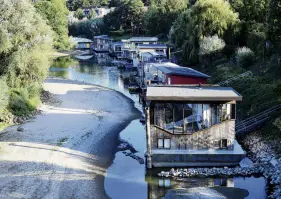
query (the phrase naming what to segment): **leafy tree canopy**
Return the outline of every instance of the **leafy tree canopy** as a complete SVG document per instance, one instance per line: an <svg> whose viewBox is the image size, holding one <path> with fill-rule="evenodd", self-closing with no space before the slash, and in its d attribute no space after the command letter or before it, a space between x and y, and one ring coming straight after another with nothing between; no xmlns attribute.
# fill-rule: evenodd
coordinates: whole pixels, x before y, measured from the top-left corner
<svg viewBox="0 0 281 199"><path fill-rule="evenodd" d="M239 21L237 13L233 12L228 2L223 0L198 0L196 3L178 17L178 18L171 29L170 34L170 40L174 43L176 48L180 48L184 50L184 60L188 62L194 62L198 61L199 45L200 40L202 40L204 36L211 36L215 35L222 36L227 28L235 24Z"/></svg>
<svg viewBox="0 0 281 199"><path fill-rule="evenodd" d="M76 10L74 14L74 17L79 18L77 19L82 20L85 16L85 15L84 11L80 8Z"/></svg>
<svg viewBox="0 0 281 199"><path fill-rule="evenodd" d="M43 0L36 3L35 4L36 10L40 13L43 18L47 20L47 24L52 27L52 28L54 32L54 37L55 47L58 49L68 49L70 46L70 44L68 36L68 29L67 18L68 10L65 4L65 0Z"/></svg>
<svg viewBox="0 0 281 199"><path fill-rule="evenodd" d="M267 21L267 36L271 43L277 48L279 48L281 44L281 4L280 0L270 0L269 5Z"/></svg>
<svg viewBox="0 0 281 199"><path fill-rule="evenodd" d="M75 11L80 8L92 6L105 6L109 4L108 0L68 0L67 4L68 8L72 11Z"/></svg>
<svg viewBox="0 0 281 199"><path fill-rule="evenodd" d="M1 15L0 26L0 63L1 61L0 70L0 78L5 76L7 80L7 85L10 87L23 87L32 84L33 82L37 82L41 83L48 73L49 61L47 56L52 49L52 31L51 29L37 12L34 7L30 4L28 0L0 0L0 11Z"/></svg>
<svg viewBox="0 0 281 199"><path fill-rule="evenodd" d="M143 19L144 9L144 5L142 1L140 0L120 0L117 6L113 12L106 15L105 20L106 22L110 28L118 29L123 28L123 29L130 28L140 27L142 23Z"/></svg>
<svg viewBox="0 0 281 199"><path fill-rule="evenodd" d="M167 35L173 23L179 15L182 12L187 8L188 2L187 0L151 0L151 5L148 11L145 16L145 27L147 31L148 34L153 35L163 34Z"/></svg>

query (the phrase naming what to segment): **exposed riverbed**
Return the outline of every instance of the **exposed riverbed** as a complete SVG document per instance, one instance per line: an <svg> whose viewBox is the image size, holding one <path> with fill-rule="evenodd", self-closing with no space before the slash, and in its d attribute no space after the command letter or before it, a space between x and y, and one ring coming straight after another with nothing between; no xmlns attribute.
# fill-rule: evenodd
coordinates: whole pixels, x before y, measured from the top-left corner
<svg viewBox="0 0 281 199"><path fill-rule="evenodd" d="M194 198L194 188L198 188L201 192L210 194L216 198L244 198L261 199L266 198L266 180L262 177L237 177L225 178L221 177L207 178L192 178L185 180L173 180L157 177L157 172L154 173L146 172L145 165L140 163L140 159L144 159L144 153L146 149L145 138L145 128L138 119L131 122L120 134L120 139L129 143L137 152L133 153L133 158L129 149L119 151L115 154L115 158L111 166L107 170L104 185L106 194L110 197L115 199L136 198L153 198L164 197L168 198L172 195L178 194L173 192L173 188L185 188L190 190L190 196ZM137 109L142 111L142 106L139 102L138 95L130 94L127 88L129 78L133 78L134 72L126 71L121 71L114 67L103 67L93 63L75 62L61 68L51 68L51 75L65 78L73 80L77 80L95 84L114 89L122 93L129 98L133 100Z"/></svg>

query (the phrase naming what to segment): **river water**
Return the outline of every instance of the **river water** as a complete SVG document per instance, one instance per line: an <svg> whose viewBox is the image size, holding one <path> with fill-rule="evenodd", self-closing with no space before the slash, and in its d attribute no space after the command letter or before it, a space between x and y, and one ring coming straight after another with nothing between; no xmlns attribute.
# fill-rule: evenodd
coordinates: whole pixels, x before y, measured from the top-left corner
<svg viewBox="0 0 281 199"><path fill-rule="evenodd" d="M229 198L238 199L242 198L253 199L262 199L266 198L266 180L262 177L253 176L247 177L238 177L226 178L222 177L212 178L189 178L181 180L171 180L156 177L156 173L147 172L145 168L145 164L140 164L136 159L128 155L130 151L120 151L115 154L115 158L112 164L107 170L104 187L108 196L114 199L135 199L158 198L182 198L180 192L174 191L184 187L188 192L188 198ZM107 67L99 65L94 62L77 61L71 58L60 58L60 60L54 62L50 70L50 75L68 79L82 81L114 89L124 94L135 102L135 107L142 112L142 106L139 102L138 94L130 94L128 90L128 85L129 79L135 75L135 71L120 70L114 67ZM144 153L146 150L145 126L138 121L140 120L133 120L120 134L120 139L130 143L137 152L134 155L144 160Z"/></svg>

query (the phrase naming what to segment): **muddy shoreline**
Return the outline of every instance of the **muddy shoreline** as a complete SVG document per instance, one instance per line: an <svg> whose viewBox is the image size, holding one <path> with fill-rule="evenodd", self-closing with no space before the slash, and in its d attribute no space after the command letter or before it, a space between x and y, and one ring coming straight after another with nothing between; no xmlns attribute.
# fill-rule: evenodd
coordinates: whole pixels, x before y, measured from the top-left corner
<svg viewBox="0 0 281 199"><path fill-rule="evenodd" d="M61 105L49 105L45 104L40 107L42 114L38 115L33 119L21 125L22 131L18 131L18 126L9 127L0 133L0 170L2 174L0 184L0 197L11 198L19 197L20 198L108 198L104 188L104 177L106 174L106 169L112 164L119 142L119 133L133 120L140 117L140 113L134 106L133 101L121 93L104 87L76 81L53 78L48 78L44 85L45 89L53 94L61 101Z"/></svg>

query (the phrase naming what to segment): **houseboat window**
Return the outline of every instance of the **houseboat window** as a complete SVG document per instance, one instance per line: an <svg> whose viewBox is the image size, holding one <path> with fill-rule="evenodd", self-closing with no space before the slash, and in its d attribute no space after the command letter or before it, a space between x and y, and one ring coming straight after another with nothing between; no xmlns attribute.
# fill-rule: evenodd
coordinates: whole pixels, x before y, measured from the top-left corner
<svg viewBox="0 0 281 199"><path fill-rule="evenodd" d="M227 186L227 179L225 178L218 178L214 180L214 185L217 186Z"/></svg>
<svg viewBox="0 0 281 199"><path fill-rule="evenodd" d="M170 149L171 147L171 140L169 139L164 139L164 148L166 149Z"/></svg>
<svg viewBox="0 0 281 199"><path fill-rule="evenodd" d="M219 107L221 106L214 104L213 104L211 108L211 117L212 115L211 121L212 121L211 125L214 125L219 123L220 121L220 114Z"/></svg>
<svg viewBox="0 0 281 199"><path fill-rule="evenodd" d="M193 131L193 117L192 104L185 104L184 107L184 132L187 133L192 133Z"/></svg>
<svg viewBox="0 0 281 199"><path fill-rule="evenodd" d="M170 188L171 187L171 183L170 179L166 179L165 178L164 183L165 188Z"/></svg>
<svg viewBox="0 0 281 199"><path fill-rule="evenodd" d="M172 84L171 83L171 79L172 78L168 77L168 85Z"/></svg>
<svg viewBox="0 0 281 199"><path fill-rule="evenodd" d="M159 187L164 187L164 179L159 179L158 183Z"/></svg>
<svg viewBox="0 0 281 199"><path fill-rule="evenodd" d="M183 106L183 104L175 104L174 106L174 110L172 111L174 111L173 115L174 119L174 133L178 133L182 134L183 132L183 109L184 111Z"/></svg>
<svg viewBox="0 0 281 199"><path fill-rule="evenodd" d="M154 124L163 129L171 133L177 134L186 133L192 133L204 129L209 128L213 125L219 124L223 121L231 119L231 117L235 117L235 114L232 113L233 110L232 105L228 104L180 104L174 103L176 104L168 103L162 104L158 103L160 104L156 104L155 109Z"/></svg>
<svg viewBox="0 0 281 199"><path fill-rule="evenodd" d="M222 139L221 142L221 148L227 148L227 139Z"/></svg>
<svg viewBox="0 0 281 199"><path fill-rule="evenodd" d="M158 148L162 148L160 149L164 148L164 140L162 139L158 139Z"/></svg>
<svg viewBox="0 0 281 199"><path fill-rule="evenodd" d="M168 103L167 102L164 106L165 119L164 124L165 125L164 128L166 130L172 133L173 133L174 126L173 117L173 104Z"/></svg>
<svg viewBox="0 0 281 199"><path fill-rule="evenodd" d="M231 105L229 104L223 104L221 108L221 121L225 121L230 119L231 117L231 112L230 108L231 110Z"/></svg>
<svg viewBox="0 0 281 199"><path fill-rule="evenodd" d="M231 119L236 119L236 104L231 104Z"/></svg>
<svg viewBox="0 0 281 199"><path fill-rule="evenodd" d="M220 142L219 140L214 140L214 148L218 148L217 149L221 147Z"/></svg>

